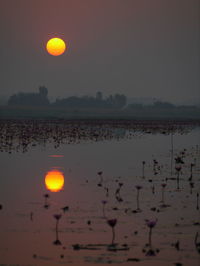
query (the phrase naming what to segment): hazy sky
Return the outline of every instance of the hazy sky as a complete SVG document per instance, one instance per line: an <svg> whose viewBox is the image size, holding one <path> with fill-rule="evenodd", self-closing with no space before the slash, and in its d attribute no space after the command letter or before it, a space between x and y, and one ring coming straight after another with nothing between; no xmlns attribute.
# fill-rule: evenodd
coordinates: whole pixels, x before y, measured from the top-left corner
<svg viewBox="0 0 200 266"><path fill-rule="evenodd" d="M113 93L123 93L131 97L156 97L171 101L183 101L200 98L200 32L200 0L194 0L0 0L0 95L10 95L20 91L29 92L38 90L38 86L45 85L49 91L49 96L58 96L83 95L87 94L94 95L99 89L106 95ZM68 50L64 55L57 57L51 56L46 52L45 45L49 38L55 36L61 37L67 42Z"/></svg>

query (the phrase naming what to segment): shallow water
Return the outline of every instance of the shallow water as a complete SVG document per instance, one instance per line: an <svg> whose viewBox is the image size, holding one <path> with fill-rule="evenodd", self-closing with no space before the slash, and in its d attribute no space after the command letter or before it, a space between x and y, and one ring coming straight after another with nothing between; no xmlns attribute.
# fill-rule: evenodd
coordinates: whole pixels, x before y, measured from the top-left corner
<svg viewBox="0 0 200 266"><path fill-rule="evenodd" d="M81 140L77 143L61 143L55 147L54 142L40 143L29 147L26 152L15 149L10 153L4 149L0 154L1 166L0 193L0 203L3 207L0 211L0 265L58 265L62 264L85 265L109 264L116 265L130 265L134 263L141 265L175 265L180 262L184 265L199 265L199 254L194 242L198 231L198 242L200 242L200 234L199 225L200 212L197 208L197 194L200 190L200 129L197 127L186 133L180 132L173 132L173 165L171 165L171 134L135 131L131 138L123 128L117 131L118 135L109 139L103 138L97 141L91 140ZM50 192L45 185L45 175L52 169L57 169L63 173L65 180L63 189L58 192ZM185 149L184 161L180 175L180 188L177 190L177 185L174 158L178 156ZM152 247L148 246L149 229L144 220L157 219L157 223L152 232ZM111 227L107 224L107 220L117 218L115 230L115 246L110 246L112 237ZM136 185L141 185L139 201L141 211L137 212L137 204L136 200L137 192ZM162 207L162 183L167 183L164 194L166 206ZM58 231L56 236L56 220L53 214L62 214L58 226ZM191 182L190 180L190 163L194 163ZM148 249L154 250L154 256L148 256ZM145 161L144 174L142 170L142 161ZM60 240L60 245L55 245L56 238ZM61 208L66 206L70 208L64 212ZM107 201L103 212L103 200ZM118 194L119 183L123 183ZM152 165L154 160L158 161L157 165ZM179 240L179 249L175 244ZM49 198L43 197L48 193ZM102 171L102 177L98 172ZM72 247L76 244L76 250Z"/></svg>

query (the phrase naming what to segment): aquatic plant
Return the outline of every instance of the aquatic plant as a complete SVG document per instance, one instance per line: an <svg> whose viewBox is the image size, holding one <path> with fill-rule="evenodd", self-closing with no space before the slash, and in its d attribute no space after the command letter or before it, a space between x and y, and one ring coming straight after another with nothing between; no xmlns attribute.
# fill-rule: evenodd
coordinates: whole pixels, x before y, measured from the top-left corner
<svg viewBox="0 0 200 266"><path fill-rule="evenodd" d="M180 172L182 168L182 167L178 165L179 166L175 166L175 168L177 175L177 189L179 190L180 189L179 185L180 177Z"/></svg>
<svg viewBox="0 0 200 266"><path fill-rule="evenodd" d="M190 176L188 180L188 181L192 181L193 175L193 168L195 165L196 164L192 163L190 165Z"/></svg>
<svg viewBox="0 0 200 266"><path fill-rule="evenodd" d="M190 184L190 193L191 195L194 187L194 183L192 182L188 183Z"/></svg>
<svg viewBox="0 0 200 266"><path fill-rule="evenodd" d="M162 197L161 201L163 204L164 207L165 205L165 200L164 196L165 188L167 184L166 183L162 183L164 184L161 184L162 190Z"/></svg>
<svg viewBox="0 0 200 266"><path fill-rule="evenodd" d="M174 153L174 149L173 136L173 131L171 131L171 176L172 176L173 162Z"/></svg>
<svg viewBox="0 0 200 266"><path fill-rule="evenodd" d="M58 222L62 216L61 214L55 214L53 215L57 222L58 224Z"/></svg>
<svg viewBox="0 0 200 266"><path fill-rule="evenodd" d="M69 206L64 206L66 207L60 208L62 209L64 213L69 210Z"/></svg>
<svg viewBox="0 0 200 266"><path fill-rule="evenodd" d="M145 171L145 166L146 162L144 161L142 161L142 177L145 178L144 169Z"/></svg>
<svg viewBox="0 0 200 266"><path fill-rule="evenodd" d="M175 159L175 163L178 164L184 164L184 162L181 156L177 156Z"/></svg>
<svg viewBox="0 0 200 266"><path fill-rule="evenodd" d="M159 249L153 249L152 246L152 239L151 241L152 235L152 230L155 226L157 222L157 218L156 220L145 220L146 222L146 224L149 228L149 235L148 242L145 246L145 247L142 251L146 253L146 256L156 256L156 253L160 252L159 251ZM146 247L148 247L148 249L146 252Z"/></svg>
<svg viewBox="0 0 200 266"><path fill-rule="evenodd" d="M152 194L155 194L155 188L154 183L151 188L152 190Z"/></svg>
<svg viewBox="0 0 200 266"><path fill-rule="evenodd" d="M153 245L152 244L152 229L156 226L157 222L157 218L156 220L145 220L146 222L146 224L149 228L149 239L148 237L149 242L149 246Z"/></svg>
<svg viewBox="0 0 200 266"><path fill-rule="evenodd" d="M198 192L196 197L197 197L196 209L199 210L199 194Z"/></svg>
<svg viewBox="0 0 200 266"><path fill-rule="evenodd" d="M117 223L117 219L109 219L108 221L107 219L107 224L111 227L112 231L112 238L111 245L113 246L114 245L115 237L115 227Z"/></svg>
<svg viewBox="0 0 200 266"><path fill-rule="evenodd" d="M117 201L120 202L124 201L123 200L120 193L121 191L121 189L123 185L123 183L118 183L119 186L118 187L115 192L115 196Z"/></svg>

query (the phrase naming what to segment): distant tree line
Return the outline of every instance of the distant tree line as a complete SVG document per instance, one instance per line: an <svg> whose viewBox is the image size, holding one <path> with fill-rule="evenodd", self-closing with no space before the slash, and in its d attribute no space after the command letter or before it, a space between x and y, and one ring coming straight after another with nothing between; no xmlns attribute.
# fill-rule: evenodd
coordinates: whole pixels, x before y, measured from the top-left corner
<svg viewBox="0 0 200 266"><path fill-rule="evenodd" d="M151 105L146 105L135 103L137 104L130 104L126 107L129 109L133 109L131 110L138 109L146 109L151 108L160 110L167 109L172 109L170 110L176 109L180 109L182 108L187 109L194 108L198 109L198 107L196 106L191 106L187 105L189 106L181 105L177 106L169 102L156 101Z"/></svg>
<svg viewBox="0 0 200 266"><path fill-rule="evenodd" d="M142 112L147 113L152 111L157 113L162 112L170 111L171 112L183 110L183 112L193 110L199 110L199 108L194 106L176 106L169 102L157 101L150 105L145 105L136 103L127 105L127 97L123 94L118 94L110 95L104 98L102 92L98 91L94 97L90 96L80 96L82 97L73 96L65 98L60 99L56 99L54 102L50 103L48 97L48 89L43 86L39 86L39 93L23 93L21 92L13 95L9 98L8 103L9 106L33 106L37 107L41 106L45 107L45 106L66 108L83 109L91 108L95 109L116 109L120 110L124 109L132 113Z"/></svg>
<svg viewBox="0 0 200 266"><path fill-rule="evenodd" d="M97 92L96 97L89 96L85 96L79 97L73 96L66 98L62 99L58 99L53 103L51 104L54 106L61 107L88 108L116 108L120 109L124 107L126 105L127 101L127 99L125 95L121 94L110 95L110 96L104 99L103 100L103 96L101 92Z"/></svg>
<svg viewBox="0 0 200 266"><path fill-rule="evenodd" d="M39 89L39 93L23 93L21 92L17 94L12 95L8 100L8 105L21 106L47 106L49 105L49 101L47 95L48 95L48 91L46 87L42 86L40 86Z"/></svg>
<svg viewBox="0 0 200 266"><path fill-rule="evenodd" d="M46 87L42 86L40 87L39 88L39 93L21 93L15 94L10 97L8 101L8 105L19 106L47 106L58 107L81 108L115 108L120 109L126 106L127 102L127 99L125 95L121 94L110 95L110 96L104 99L103 100L103 96L102 92L98 92L96 93L96 97L88 96L84 96L80 97L74 96L69 97L60 99L56 99L56 101L52 103L50 103L47 96L48 96L48 90Z"/></svg>

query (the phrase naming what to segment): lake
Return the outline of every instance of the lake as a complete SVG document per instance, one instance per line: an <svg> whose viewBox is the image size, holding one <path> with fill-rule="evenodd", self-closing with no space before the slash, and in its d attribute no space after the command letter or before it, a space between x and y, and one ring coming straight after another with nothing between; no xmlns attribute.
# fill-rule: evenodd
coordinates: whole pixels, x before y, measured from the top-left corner
<svg viewBox="0 0 200 266"><path fill-rule="evenodd" d="M78 121L8 120L1 120L0 124L1 132L0 149L1 172L0 185L0 265L18 265L22 266L35 265L60 265L64 264L79 265L129 265L136 264L144 266L149 265L199 265L200 245L200 211L199 207L200 177L200 128L198 123L189 122L147 121Z"/></svg>

